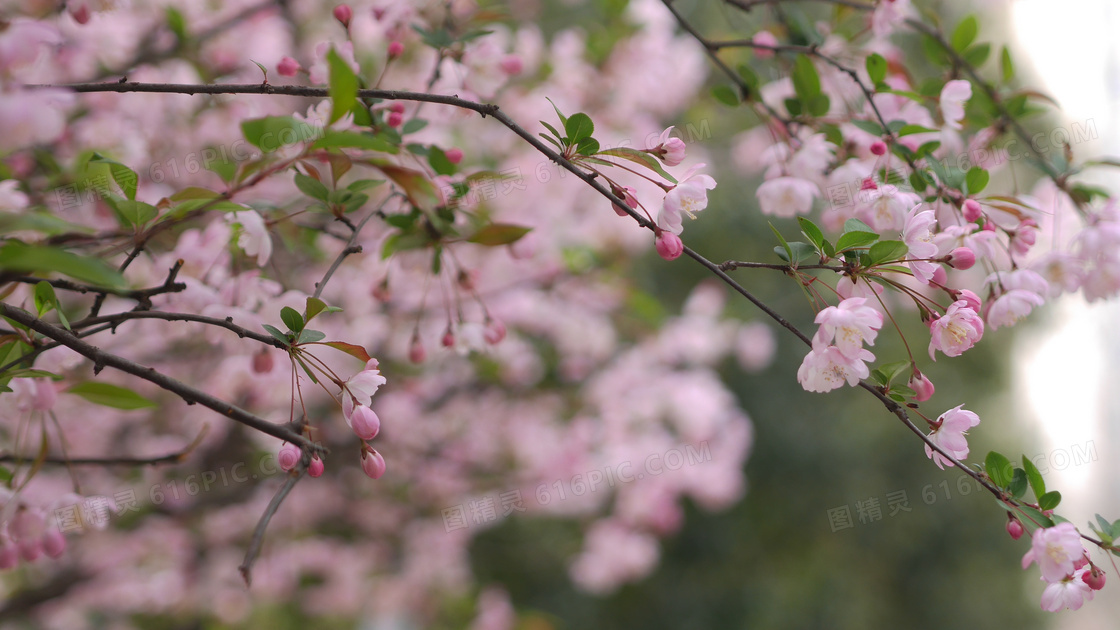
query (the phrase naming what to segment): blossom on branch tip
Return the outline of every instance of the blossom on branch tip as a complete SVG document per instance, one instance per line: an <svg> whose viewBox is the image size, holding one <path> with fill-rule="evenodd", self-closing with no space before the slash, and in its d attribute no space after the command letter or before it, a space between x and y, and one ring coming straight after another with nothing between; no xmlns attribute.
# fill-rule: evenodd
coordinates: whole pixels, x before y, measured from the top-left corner
<svg viewBox="0 0 1120 630"><path fill-rule="evenodd" d="M670 126L661 133L656 146L652 147L649 151L661 159L666 165L671 167L679 165L686 158L686 146L682 139L669 136L674 127Z"/></svg>
<svg viewBox="0 0 1120 630"><path fill-rule="evenodd" d="M333 15L344 27L348 28L353 15L352 9L346 4L340 4L333 9Z"/></svg>
<svg viewBox="0 0 1120 630"><path fill-rule="evenodd" d="M878 331L883 325L883 314L866 304L866 297L853 297L844 300L837 306L830 306L818 313L814 321L821 326L813 338L813 349L822 349L836 341L835 345L846 358L857 359L864 353L863 342L873 346Z"/></svg>
<svg viewBox="0 0 1120 630"><path fill-rule="evenodd" d="M1085 600L1093 600L1093 589L1083 580L1089 568L1085 567L1074 572L1058 581L1049 583L1042 593L1040 604L1042 609L1051 612L1057 612L1064 609L1077 610L1082 606Z"/></svg>
<svg viewBox="0 0 1120 630"><path fill-rule="evenodd" d="M935 392L935 388L932 382L924 374L916 369L908 382L907 386L915 392L914 400L918 402L923 402L930 399Z"/></svg>
<svg viewBox="0 0 1120 630"><path fill-rule="evenodd" d="M799 382L806 391L824 393L842 386L845 381L851 386L857 385L860 379L865 378L869 375L869 369L864 362L874 360L874 355L866 349L861 349L856 357L849 358L835 346L828 346L819 349L815 348L807 354L798 370L797 377Z"/></svg>
<svg viewBox="0 0 1120 630"><path fill-rule="evenodd" d="M982 337L984 330L984 323L977 313L969 307L965 300L958 300L951 305L941 317L934 320L930 325L931 337L929 352L931 359L935 360L935 351L939 350L948 357L956 357L972 347Z"/></svg>
<svg viewBox="0 0 1120 630"><path fill-rule="evenodd" d="M1038 528L1032 536L1032 548L1022 557L1022 567L1025 569L1033 563L1037 563L1044 579L1052 583L1060 581L1075 571L1075 563L1084 556L1084 551L1078 531L1072 523L1064 522L1048 528Z"/></svg>
<svg viewBox="0 0 1120 630"><path fill-rule="evenodd" d="M973 412L961 409L962 404L941 415L937 421L938 425L929 435L928 439L957 460L963 460L969 455L969 448L965 437L967 430L979 424L979 417ZM953 466L953 463L926 444L925 453L939 468L944 469L944 465Z"/></svg>
<svg viewBox="0 0 1120 630"><path fill-rule="evenodd" d="M695 219L695 213L703 210L707 205L707 191L717 186L715 180L709 175L696 172L706 164L700 163L690 168L673 188L665 196L662 209L659 214L657 224L662 229L679 235L683 230L683 219L682 214L687 214L690 218Z"/></svg>
<svg viewBox="0 0 1120 630"><path fill-rule="evenodd" d="M345 416L349 418L354 408L355 403L368 406L372 401L372 397L381 385L385 384L388 380L379 373L377 359L371 359L363 370L350 378L343 386L343 407Z"/></svg>
<svg viewBox="0 0 1120 630"><path fill-rule="evenodd" d="M386 463L382 455L373 449L363 446L361 454L361 466L364 473L369 477L376 480L383 476L386 470Z"/></svg>

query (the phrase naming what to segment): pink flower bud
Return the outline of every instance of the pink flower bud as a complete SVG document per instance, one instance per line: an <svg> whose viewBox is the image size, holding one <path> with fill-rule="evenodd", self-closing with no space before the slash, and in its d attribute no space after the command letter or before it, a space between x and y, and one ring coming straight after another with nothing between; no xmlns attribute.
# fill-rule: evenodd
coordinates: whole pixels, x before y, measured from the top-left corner
<svg viewBox="0 0 1120 630"><path fill-rule="evenodd" d="M0 570L5 570L13 568L18 565L19 557L18 547L5 540L0 546Z"/></svg>
<svg viewBox="0 0 1120 630"><path fill-rule="evenodd" d="M383 476L386 471L386 463L383 457L375 450L371 449L367 452L364 448L361 455L361 466L364 473L371 478L376 480Z"/></svg>
<svg viewBox="0 0 1120 630"><path fill-rule="evenodd" d="M664 259L668 261L676 260L683 252L684 247L680 238L675 234L663 230L656 238L655 244L655 248L658 254Z"/></svg>
<svg viewBox="0 0 1120 630"><path fill-rule="evenodd" d="M1019 540L1025 532L1023 526L1019 520L1015 518L1010 518L1006 527L1007 531L1013 540Z"/></svg>
<svg viewBox="0 0 1120 630"><path fill-rule="evenodd" d="M875 141L870 145L870 149L871 153L877 156L881 156L887 154L887 147L885 143L881 141Z"/></svg>
<svg viewBox="0 0 1120 630"><path fill-rule="evenodd" d="M390 104L389 111L403 114L405 107L403 103L398 102L394 102Z"/></svg>
<svg viewBox="0 0 1120 630"><path fill-rule="evenodd" d="M43 549L47 556L54 558L60 557L65 551L67 543L64 535L57 528L52 528L44 534L41 543Z"/></svg>
<svg viewBox="0 0 1120 630"><path fill-rule="evenodd" d="M348 27L353 15L352 9L347 4L342 4L335 7L333 11L333 15L344 27Z"/></svg>
<svg viewBox="0 0 1120 630"><path fill-rule="evenodd" d="M990 220L986 220L982 227L983 231L995 232L996 228L995 224Z"/></svg>
<svg viewBox="0 0 1120 630"><path fill-rule="evenodd" d="M1097 567L1094 566L1090 571L1085 572L1082 576L1082 580L1093 590L1100 590L1104 587L1106 579L1105 572Z"/></svg>
<svg viewBox="0 0 1120 630"><path fill-rule="evenodd" d="M390 112L386 122L391 127L395 128L400 126L403 122L403 115L398 112Z"/></svg>
<svg viewBox="0 0 1120 630"><path fill-rule="evenodd" d="M452 148L445 151L445 155L449 161L453 164L459 164L462 160L464 155L462 150L457 148Z"/></svg>
<svg viewBox="0 0 1120 630"><path fill-rule="evenodd" d="M982 214L982 208L978 202L972 199L967 199L962 206L962 212L966 221L973 222L980 218Z"/></svg>
<svg viewBox="0 0 1120 630"><path fill-rule="evenodd" d="M72 3L68 3L69 7L69 13L76 23L83 25L87 24L91 16L91 10L86 2L81 2L75 7Z"/></svg>
<svg viewBox="0 0 1120 630"><path fill-rule="evenodd" d="M976 259L975 253L970 249L966 247L958 247L950 252L947 263L955 269L966 270L974 266Z"/></svg>
<svg viewBox="0 0 1120 630"><path fill-rule="evenodd" d="M492 345L500 343L506 336L507 330L503 322L495 318L488 318L486 324L483 336L486 342Z"/></svg>
<svg viewBox="0 0 1120 630"><path fill-rule="evenodd" d="M455 346L455 337L450 325L443 335L441 339L441 343L443 347L447 347L449 348Z"/></svg>
<svg viewBox="0 0 1120 630"><path fill-rule="evenodd" d="M278 464L283 471L289 471L297 465L302 455L300 449L292 443L285 443L280 450L278 454Z"/></svg>
<svg viewBox="0 0 1120 630"><path fill-rule="evenodd" d="M369 440L374 438L379 433L380 425L380 421L377 415L369 407L362 405L354 408L350 417L351 428L358 437L364 440Z"/></svg>
<svg viewBox="0 0 1120 630"><path fill-rule="evenodd" d="M290 77L295 76L301 67L298 61L290 57L286 56L281 59L277 65L277 72L282 76Z"/></svg>
<svg viewBox="0 0 1120 630"><path fill-rule="evenodd" d="M499 64L500 69L506 74L512 76L520 74L523 69L523 63L520 57L516 55L511 54L504 57Z"/></svg>
<svg viewBox="0 0 1120 630"><path fill-rule="evenodd" d="M409 359L412 363L417 364L423 363L426 358L426 351L419 337L420 336L413 336L409 350Z"/></svg>
<svg viewBox="0 0 1120 630"><path fill-rule="evenodd" d="M402 55L404 51L404 45L399 41L392 41L388 47L388 55L390 59L394 59Z"/></svg>
<svg viewBox="0 0 1120 630"><path fill-rule="evenodd" d="M323 473L325 467L323 461L317 456L313 456L308 469L308 473L311 477L316 478L320 477Z"/></svg>
<svg viewBox="0 0 1120 630"><path fill-rule="evenodd" d="M970 290L966 289L961 289L957 298L957 300L964 300L969 308L978 313L981 312L982 305L982 301L977 294Z"/></svg>
<svg viewBox="0 0 1120 630"><path fill-rule="evenodd" d="M861 191L875 190L879 187L877 185L871 177L867 177L862 181L861 186Z"/></svg>
<svg viewBox="0 0 1120 630"><path fill-rule="evenodd" d="M391 298L391 293L388 284L388 277L385 277L382 281L376 284L371 291L371 295L376 299L383 302L388 302Z"/></svg>
<svg viewBox="0 0 1120 630"><path fill-rule="evenodd" d="M18 545L20 557L27 562L34 562L39 558L42 552L42 542L38 539L31 539L27 540L21 540Z"/></svg>
<svg viewBox="0 0 1120 630"><path fill-rule="evenodd" d="M274 359L271 353L267 350L262 350L255 354L252 359L252 371L258 374L262 374L271 372L274 366Z"/></svg>
<svg viewBox="0 0 1120 630"><path fill-rule="evenodd" d="M776 38L770 31L760 31L754 35L751 39L754 44L765 46L776 46L778 43ZM753 48L755 55L760 59L767 59L774 56L774 51L766 48Z"/></svg>
<svg viewBox="0 0 1120 630"><path fill-rule="evenodd" d="M935 388L931 381L923 374L916 369L908 383L908 387L916 392L914 400L918 402L923 402L930 399L935 392Z"/></svg>

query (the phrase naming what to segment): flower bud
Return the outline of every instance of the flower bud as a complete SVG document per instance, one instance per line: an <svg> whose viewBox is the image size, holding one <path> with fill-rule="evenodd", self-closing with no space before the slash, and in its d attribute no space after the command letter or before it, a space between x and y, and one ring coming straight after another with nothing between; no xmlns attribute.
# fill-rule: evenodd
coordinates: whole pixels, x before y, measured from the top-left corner
<svg viewBox="0 0 1120 630"><path fill-rule="evenodd" d="M388 55L390 59L394 59L401 56L404 51L404 46L402 42L398 41L392 41L388 47Z"/></svg>
<svg viewBox="0 0 1120 630"><path fill-rule="evenodd" d="M464 155L462 150L458 148L452 148L445 151L445 155L449 161L453 164L459 164L462 160Z"/></svg>
<svg viewBox="0 0 1120 630"><path fill-rule="evenodd" d="M379 433L380 425L380 421L376 413L366 406L361 405L354 408L350 417L350 424L352 429L357 436L364 440L369 440L374 438Z"/></svg>
<svg viewBox="0 0 1120 630"><path fill-rule="evenodd" d="M383 476L386 471L386 463L384 459L376 450L370 449L368 451L363 448L361 455L361 466L364 473L371 478L376 480Z"/></svg>
<svg viewBox="0 0 1120 630"><path fill-rule="evenodd" d="M982 214L982 209L979 203L972 199L967 199L963 204L962 209L962 213L966 221L973 222L980 218Z"/></svg>
<svg viewBox="0 0 1120 630"><path fill-rule="evenodd" d="M676 234L666 231L662 231L656 238L655 245L656 251L662 258L668 261L676 260L683 252L683 244L680 238Z"/></svg>
<svg viewBox="0 0 1120 630"><path fill-rule="evenodd" d="M918 402L923 402L930 399L935 392L935 388L931 381L923 374L919 371L915 370L911 378L908 383L908 387L916 392L914 400Z"/></svg>
<svg viewBox="0 0 1120 630"><path fill-rule="evenodd" d="M876 190L878 187L873 178L867 176L861 183L861 191Z"/></svg>
<svg viewBox="0 0 1120 630"><path fill-rule="evenodd" d="M499 64L499 68L506 74L512 76L520 74L523 69L523 63L520 57L516 55L511 54L504 57Z"/></svg>
<svg viewBox="0 0 1120 630"><path fill-rule="evenodd" d="M252 356L252 371L258 374L262 374L271 372L274 366L274 360L272 354L267 350L262 350Z"/></svg>
<svg viewBox="0 0 1120 630"><path fill-rule="evenodd" d="M389 111L403 114L405 107L403 103L399 102L392 102L389 107Z"/></svg>
<svg viewBox="0 0 1120 630"><path fill-rule="evenodd" d="M308 469L308 473L311 477L316 478L320 477L323 473L325 467L323 461L317 456L313 456Z"/></svg>
<svg viewBox="0 0 1120 630"><path fill-rule="evenodd" d="M342 4L335 7L333 11L333 15L344 27L348 28L348 27L353 15L352 9L347 4Z"/></svg>
<svg viewBox="0 0 1120 630"><path fill-rule="evenodd" d="M409 351L409 359L412 363L417 364L423 363L426 358L426 351L418 335L414 335L411 341Z"/></svg>
<svg viewBox="0 0 1120 630"><path fill-rule="evenodd" d="M488 318L486 324L483 336L486 342L492 345L500 343L506 337L507 330L503 322L494 318Z"/></svg>
<svg viewBox="0 0 1120 630"><path fill-rule="evenodd" d="M1010 518L1006 527L1007 531L1013 540L1017 540L1021 538L1024 533L1024 529L1023 526L1019 520L1015 518Z"/></svg>
<svg viewBox="0 0 1120 630"><path fill-rule="evenodd" d="M389 126L395 128L401 126L403 122L403 114L394 111L389 114L386 121Z"/></svg>
<svg viewBox="0 0 1120 630"><path fill-rule="evenodd" d="M967 304L969 308L978 313L981 311L982 305L982 301L977 294L967 289L963 289L959 291L959 296L955 299L960 300L964 300Z"/></svg>
<svg viewBox="0 0 1120 630"><path fill-rule="evenodd" d="M942 266L935 266L929 285L936 285L945 286L947 282L947 274Z"/></svg>
<svg viewBox="0 0 1120 630"><path fill-rule="evenodd" d="M54 558L58 558L65 552L66 546L66 540L61 531L56 528L50 528L44 535L41 542L43 550L47 556Z"/></svg>
<svg viewBox="0 0 1120 630"><path fill-rule="evenodd" d="M297 465L302 455L300 449L292 443L285 443L280 450L278 454L278 464L283 471L289 471Z"/></svg>
<svg viewBox="0 0 1120 630"><path fill-rule="evenodd" d="M91 10L87 2L82 2L76 3L67 3L68 10L71 16L77 24L84 25L88 23L91 17Z"/></svg>
<svg viewBox="0 0 1120 630"><path fill-rule="evenodd" d="M955 269L966 270L972 267L976 261L975 253L970 249L966 247L958 247L950 252L947 263Z"/></svg>
<svg viewBox="0 0 1120 630"><path fill-rule="evenodd" d="M1105 586L1106 576L1104 571L1095 566L1089 571L1085 572L1082 577L1083 582L1088 585L1091 590L1100 590Z"/></svg>
<svg viewBox="0 0 1120 630"><path fill-rule="evenodd" d="M750 40L755 44L763 46L776 46L778 43L776 38L770 31L759 31ZM773 57L775 52L767 48L754 48L754 55L760 59L767 59Z"/></svg>
<svg viewBox="0 0 1120 630"><path fill-rule="evenodd" d="M295 76L300 68L300 63L291 57L284 56L277 65L277 72L282 76L290 77Z"/></svg>
<svg viewBox="0 0 1120 630"><path fill-rule="evenodd" d="M454 333L450 326L449 326L443 335L441 339L441 343L443 347L447 347L449 348L455 346L455 338Z"/></svg>
<svg viewBox="0 0 1120 630"><path fill-rule="evenodd" d="M881 156L887 154L887 147L885 143L881 141L874 141L870 146L870 152L877 156Z"/></svg>

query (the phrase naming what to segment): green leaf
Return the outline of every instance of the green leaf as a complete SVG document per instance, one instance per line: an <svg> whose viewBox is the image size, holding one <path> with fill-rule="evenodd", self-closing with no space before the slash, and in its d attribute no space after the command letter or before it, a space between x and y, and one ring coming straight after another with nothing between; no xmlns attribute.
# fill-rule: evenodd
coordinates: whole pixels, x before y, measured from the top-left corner
<svg viewBox="0 0 1120 630"><path fill-rule="evenodd" d="M131 226L138 227L154 219L158 214L158 209L151 205L146 203L125 199L116 198L115 196L109 196L104 199L114 210L121 221Z"/></svg>
<svg viewBox="0 0 1120 630"><path fill-rule="evenodd" d="M585 138L590 138L594 131L594 125L592 119L584 113L577 113L568 118L563 125L568 138L569 144L577 144Z"/></svg>
<svg viewBox="0 0 1120 630"><path fill-rule="evenodd" d="M884 134L884 130L880 124L876 122L856 119L851 121L854 126L870 134L879 136Z"/></svg>
<svg viewBox="0 0 1120 630"><path fill-rule="evenodd" d="M550 98L546 98L553 107L561 122L561 125L567 128L567 117L562 114L556 105L552 102ZM557 134L557 138L563 138L559 134Z"/></svg>
<svg viewBox="0 0 1120 630"><path fill-rule="evenodd" d="M456 167L447 157L444 151L440 148L434 145L429 148L428 163L438 175L450 175L456 172Z"/></svg>
<svg viewBox="0 0 1120 630"><path fill-rule="evenodd" d="M36 284L33 294L37 315L40 319L44 314L57 307L57 298L52 285L45 281L41 281Z"/></svg>
<svg viewBox="0 0 1120 630"><path fill-rule="evenodd" d="M899 129L897 133L898 137L920 133L937 132L937 130L914 124L906 124Z"/></svg>
<svg viewBox="0 0 1120 630"><path fill-rule="evenodd" d="M365 363L372 359L364 347L344 342L332 341L323 344L350 355L364 362Z"/></svg>
<svg viewBox="0 0 1120 630"><path fill-rule="evenodd" d="M304 328L294 343L297 344L312 343L320 341L326 337L325 333L318 331Z"/></svg>
<svg viewBox="0 0 1120 630"><path fill-rule="evenodd" d="M354 148L370 150L393 154L399 153L399 149L384 139L370 134L351 131L341 131L328 129L322 131L321 137L313 143L312 148L320 149L343 148Z"/></svg>
<svg viewBox="0 0 1120 630"><path fill-rule="evenodd" d="M781 249L786 255L785 260L792 263L794 259L793 253L791 247L779 231L774 227L772 223L767 223L777 238L781 245ZM777 247L774 251L779 251Z"/></svg>
<svg viewBox="0 0 1120 630"><path fill-rule="evenodd" d="M875 233L874 229L859 219L852 218L845 221L843 230L845 233L850 232L868 232Z"/></svg>
<svg viewBox="0 0 1120 630"><path fill-rule="evenodd" d="M432 240L427 234L421 233L402 233L398 234L394 234L387 238L382 248L382 259L386 259L396 252L425 248L432 244Z"/></svg>
<svg viewBox="0 0 1120 630"><path fill-rule="evenodd" d="M302 316L294 309L286 306L282 308L280 315L283 322L291 332L299 332L303 330L305 323Z"/></svg>
<svg viewBox="0 0 1120 630"><path fill-rule="evenodd" d="M346 189L356 193L378 186L386 182L384 180L366 179L362 179L350 183L346 188Z"/></svg>
<svg viewBox="0 0 1120 630"><path fill-rule="evenodd" d="M262 64L254 60L250 59L251 62L258 66L258 68L262 71L263 77L264 82L267 83L267 68Z"/></svg>
<svg viewBox="0 0 1120 630"><path fill-rule="evenodd" d="M1018 468L1014 468L1011 482L1008 484L1008 488L1013 497L1020 500L1025 494L1028 484L1027 477L1023 469Z"/></svg>
<svg viewBox="0 0 1120 630"><path fill-rule="evenodd" d="M1001 54L1001 75L1003 83L1008 83L1014 78L1014 68L1008 47L1006 45L1002 47Z"/></svg>
<svg viewBox="0 0 1120 630"><path fill-rule="evenodd" d="M499 223L491 223L474 233L467 241L489 247L511 244L524 236L531 230L531 228L509 224Z"/></svg>
<svg viewBox="0 0 1120 630"><path fill-rule="evenodd" d="M796 98L788 98L784 100L784 106L791 116L799 116L802 112L802 102Z"/></svg>
<svg viewBox="0 0 1120 630"><path fill-rule="evenodd" d="M791 78L798 98L804 103L811 103L821 92L819 75L809 56L801 54L796 57Z"/></svg>
<svg viewBox="0 0 1120 630"><path fill-rule="evenodd" d="M884 81L888 68L888 63L882 56L877 53L873 53L865 60L866 69L872 84L877 85Z"/></svg>
<svg viewBox="0 0 1120 630"><path fill-rule="evenodd" d="M972 47L963 53L962 57L970 66L977 67L983 65L990 53L991 46L987 43L982 43Z"/></svg>
<svg viewBox="0 0 1120 630"><path fill-rule="evenodd" d="M899 376L901 374L907 371L911 368L911 363L908 361L900 361L882 365L878 368L887 380L884 384L889 383Z"/></svg>
<svg viewBox="0 0 1120 630"><path fill-rule="evenodd" d="M793 262L795 265L808 262L817 263L821 260L815 247L807 243L796 241L788 243L793 255Z"/></svg>
<svg viewBox="0 0 1120 630"><path fill-rule="evenodd" d="M198 187L188 187L177 192L169 197L169 201L177 202L200 199L207 200L217 199L223 196L219 193L209 189Z"/></svg>
<svg viewBox="0 0 1120 630"><path fill-rule="evenodd" d="M182 13L177 9L173 7L167 7L165 11L165 15L168 28L181 43L187 39L185 20Z"/></svg>
<svg viewBox="0 0 1120 630"><path fill-rule="evenodd" d="M610 156L625 159L646 167L653 171L675 185L678 181L671 175L663 169L659 161L647 152L622 147L601 151L597 154L599 157L606 156Z"/></svg>
<svg viewBox="0 0 1120 630"><path fill-rule="evenodd" d="M439 191L424 173L396 165L386 160L370 158L361 161L373 166L382 172L402 190L403 190L411 203L422 211L433 212L442 202Z"/></svg>
<svg viewBox="0 0 1120 630"><path fill-rule="evenodd" d="M963 53L972 43L978 33L978 23L975 16L969 15L960 22L950 38L950 43L953 49L959 53Z"/></svg>
<svg viewBox="0 0 1120 630"><path fill-rule="evenodd" d="M274 152L282 146L286 146L301 142L316 140L323 137L324 130L286 116L273 116L263 118L247 120L241 123L242 132L248 142L266 153Z"/></svg>
<svg viewBox="0 0 1120 630"><path fill-rule="evenodd" d="M824 116L829 112L830 106L830 100L828 96L824 94L817 94L807 105L808 112L814 116Z"/></svg>
<svg viewBox="0 0 1120 630"><path fill-rule="evenodd" d="M759 94L759 79L756 73L746 64L740 64L737 68L737 72L748 90L747 98L756 98Z"/></svg>
<svg viewBox="0 0 1120 630"><path fill-rule="evenodd" d="M134 200L137 191L138 177L135 171L120 163L104 157L95 152L89 162L96 163L107 164L113 179L121 189L129 200Z"/></svg>
<svg viewBox="0 0 1120 630"><path fill-rule="evenodd" d="M428 121L423 119L414 118L404 123L399 132L403 135L414 133L422 129L428 125Z"/></svg>
<svg viewBox="0 0 1120 630"><path fill-rule="evenodd" d="M725 84L720 84L713 87L710 94L719 102L730 107L737 107L740 103L740 97L733 88Z"/></svg>
<svg viewBox="0 0 1120 630"><path fill-rule="evenodd" d="M1043 496L1046 492L1044 479L1034 464L1028 459L1026 455L1023 455L1022 460L1024 469L1033 492L1036 498Z"/></svg>
<svg viewBox="0 0 1120 630"><path fill-rule="evenodd" d="M820 250L824 241L823 233L821 231L812 221L804 217L798 217L797 219L802 231L809 240Z"/></svg>
<svg viewBox="0 0 1120 630"><path fill-rule="evenodd" d="M121 274L100 259L82 256L54 247L29 245L11 239L0 250L0 271L37 272L57 272L96 285L114 288L125 288L127 284Z"/></svg>
<svg viewBox="0 0 1120 630"><path fill-rule="evenodd" d="M988 184L990 177L988 172L984 169L977 166L970 168L966 175L965 180L968 190L968 195L975 195L981 192Z"/></svg>
<svg viewBox="0 0 1120 630"><path fill-rule="evenodd" d="M266 324L262 324L262 327L271 335L286 346L289 346L291 342L288 336L273 326Z"/></svg>
<svg viewBox="0 0 1120 630"><path fill-rule="evenodd" d="M295 183L298 189L311 198L321 201L326 202L330 194L329 189L319 180L301 173L295 173Z"/></svg>
<svg viewBox="0 0 1120 630"><path fill-rule="evenodd" d="M113 408L128 410L155 407L156 403L129 389L108 383L90 381L77 384L64 391L81 397L92 403Z"/></svg>
<svg viewBox="0 0 1120 630"><path fill-rule="evenodd" d="M1049 491L1038 498L1038 505L1042 510L1047 511L1055 509L1060 503L1062 498L1060 492L1056 491Z"/></svg>
<svg viewBox="0 0 1120 630"><path fill-rule="evenodd" d="M876 265L881 263L899 260L908 253L908 246L903 242L895 240L879 241L871 246L868 253L872 265Z"/></svg>
<svg viewBox="0 0 1120 630"><path fill-rule="evenodd" d="M1056 524L1051 518L1046 516L1040 511L1032 507L1024 505L1019 505L1018 509L1024 512L1029 518L1029 520L1021 519L1023 525L1032 531L1038 527L1052 527Z"/></svg>
<svg viewBox="0 0 1120 630"><path fill-rule="evenodd" d="M342 59L333 47L328 52L326 58L329 70L328 80L329 84L328 92L332 102L332 109L328 124L332 124L341 118L355 106L356 102L359 84L357 76L347 62Z"/></svg>
<svg viewBox="0 0 1120 630"><path fill-rule="evenodd" d="M839 239L836 244L836 248L837 252L842 252L851 249L866 246L879 240L879 235L873 232L853 231L844 233Z"/></svg>
<svg viewBox="0 0 1120 630"><path fill-rule="evenodd" d="M308 297L305 304L304 321L309 323L315 316L328 309L328 305L321 299L313 297Z"/></svg>
<svg viewBox="0 0 1120 630"><path fill-rule="evenodd" d="M995 485L1001 488L1007 487L1014 475L1012 466L1009 460L1003 455L994 451L990 451L985 458L985 469L989 477Z"/></svg>
<svg viewBox="0 0 1120 630"><path fill-rule="evenodd" d="M593 138L585 138L579 142L576 148L576 154L590 156L594 155L600 150L600 145L598 141Z"/></svg>

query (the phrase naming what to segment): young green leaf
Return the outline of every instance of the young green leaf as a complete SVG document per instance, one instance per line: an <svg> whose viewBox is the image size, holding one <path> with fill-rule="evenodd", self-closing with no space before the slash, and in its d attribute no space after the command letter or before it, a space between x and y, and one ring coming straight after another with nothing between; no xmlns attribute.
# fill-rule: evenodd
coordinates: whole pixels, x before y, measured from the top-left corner
<svg viewBox="0 0 1120 630"><path fill-rule="evenodd" d="M295 183L298 189L308 196L319 201L327 202L331 191L320 181L312 177L299 173L295 173Z"/></svg>
<svg viewBox="0 0 1120 630"><path fill-rule="evenodd" d="M821 93L820 80L817 71L810 58L805 55L797 55L791 77L798 98L804 103L808 104Z"/></svg>
<svg viewBox="0 0 1120 630"><path fill-rule="evenodd" d="M499 223L492 223L475 232L467 241L485 246L491 247L510 244L515 242L527 234L532 229L526 227L509 224Z"/></svg>
<svg viewBox="0 0 1120 630"><path fill-rule="evenodd" d="M981 192L987 186L990 177L988 172L984 169L974 165L967 173L965 179L969 195L975 195Z"/></svg>
<svg viewBox="0 0 1120 630"><path fill-rule="evenodd" d="M328 52L326 58L329 70L328 81L329 87L328 91L332 104L331 114L327 125L332 124L341 118L355 106L359 85L359 81L353 70L346 61L342 59L333 47Z"/></svg>
<svg viewBox="0 0 1120 630"><path fill-rule="evenodd" d="M73 385L64 392L78 395L92 403L113 408L127 410L156 407L156 403L129 389L108 383L90 381Z"/></svg>
<svg viewBox="0 0 1120 630"><path fill-rule="evenodd" d="M855 248L863 247L875 242L879 239L879 235L873 232L853 231L844 234L839 238L836 244L837 251L840 252Z"/></svg>
<svg viewBox="0 0 1120 630"><path fill-rule="evenodd" d="M767 223L777 238L781 245L781 249L786 255L784 259L788 262L792 262L795 260L790 246L780 232L774 227L772 223ZM775 247L775 252L779 251L779 249Z"/></svg>
<svg viewBox="0 0 1120 630"><path fill-rule="evenodd" d="M303 330L305 323L302 316L295 310L289 307L283 307L280 314L283 322L291 332L299 332Z"/></svg>
<svg viewBox="0 0 1120 630"><path fill-rule="evenodd" d="M271 335L286 346L290 345L291 342L287 335L271 325L266 324L262 324L262 327Z"/></svg>
<svg viewBox="0 0 1120 630"><path fill-rule="evenodd" d="M978 23L975 16L969 15L960 22L950 38L950 43L953 49L959 53L963 53L973 42L978 32Z"/></svg>
<svg viewBox="0 0 1120 630"><path fill-rule="evenodd" d="M711 93L716 100L723 104L734 108L740 104L740 98L736 91L731 87L725 84L718 84L712 88Z"/></svg>
<svg viewBox="0 0 1120 630"><path fill-rule="evenodd" d="M1027 476L1022 468L1014 468L1012 478L1008 485L1008 489L1012 496L1017 499L1021 499L1025 494L1028 484Z"/></svg>
<svg viewBox="0 0 1120 630"><path fill-rule="evenodd" d="M594 131L594 124L590 117L583 113L576 113L567 119L564 124L565 131L568 138L569 144L577 144L586 138L590 138Z"/></svg>
<svg viewBox="0 0 1120 630"><path fill-rule="evenodd" d="M1022 460L1024 469L1033 492L1038 499L1046 493L1045 483L1041 474L1035 465L1028 459L1026 455L1023 455Z"/></svg>
<svg viewBox="0 0 1120 630"><path fill-rule="evenodd" d="M1009 460L1001 454L992 450L985 458L985 469L989 477L995 485L1001 488L1005 488L1010 482L1014 474L1012 466Z"/></svg>
<svg viewBox="0 0 1120 630"><path fill-rule="evenodd" d="M1056 491L1051 491L1038 498L1038 505L1042 510L1047 511L1055 509L1060 503L1062 498L1060 492Z"/></svg>
<svg viewBox="0 0 1120 630"><path fill-rule="evenodd" d="M865 63L867 71L873 85L877 85L884 81L888 68L887 60L877 53L873 53L867 57Z"/></svg>
<svg viewBox="0 0 1120 630"><path fill-rule="evenodd" d="M809 240L819 249L821 249L824 239L822 231L810 219L803 217L798 217L797 219L802 231Z"/></svg>
<svg viewBox="0 0 1120 630"><path fill-rule="evenodd" d="M892 240L878 242L870 247L868 254L872 265L898 260L908 253L908 247L904 242Z"/></svg>

